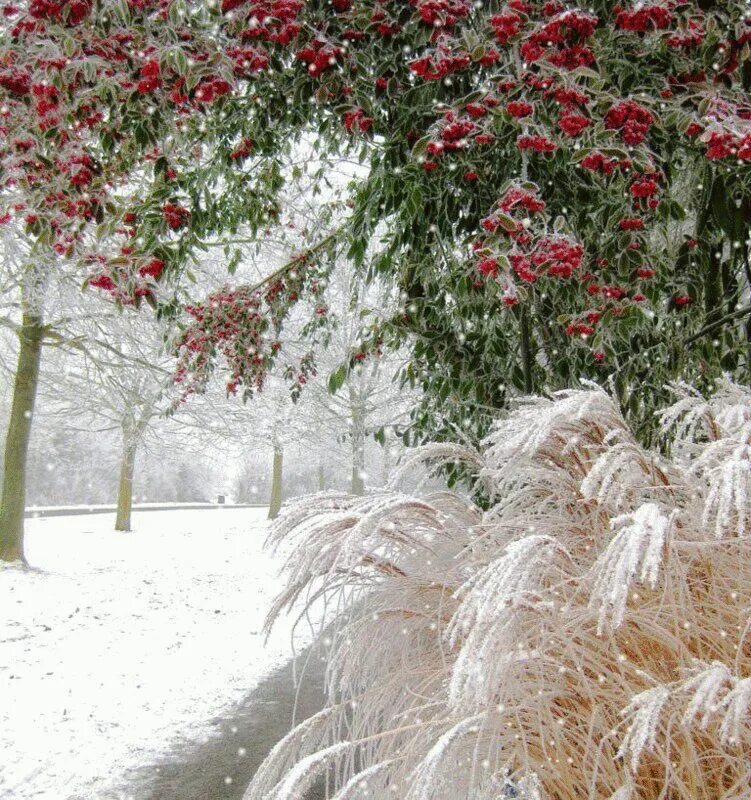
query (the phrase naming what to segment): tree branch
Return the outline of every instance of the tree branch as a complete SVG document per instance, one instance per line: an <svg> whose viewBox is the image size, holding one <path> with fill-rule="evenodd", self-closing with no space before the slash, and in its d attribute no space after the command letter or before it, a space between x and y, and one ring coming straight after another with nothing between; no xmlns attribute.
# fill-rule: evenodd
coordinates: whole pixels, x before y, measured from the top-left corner
<svg viewBox="0 0 751 800"><path fill-rule="evenodd" d="M726 323L731 321L751 314L751 304L744 307L713 321L685 340L685 344L690 344L696 341L706 335L721 327Z"/></svg>

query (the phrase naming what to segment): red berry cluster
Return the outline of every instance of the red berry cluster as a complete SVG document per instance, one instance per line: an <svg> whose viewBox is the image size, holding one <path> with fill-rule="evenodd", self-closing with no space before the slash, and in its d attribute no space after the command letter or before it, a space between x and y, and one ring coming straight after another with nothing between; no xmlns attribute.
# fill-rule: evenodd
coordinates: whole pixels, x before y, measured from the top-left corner
<svg viewBox="0 0 751 800"><path fill-rule="evenodd" d="M138 92L142 94L146 94L154 91L162 85L161 70L158 59L151 59L142 64L139 74L140 78L136 87Z"/></svg>
<svg viewBox="0 0 751 800"><path fill-rule="evenodd" d="M620 160L617 158L607 156L599 151L594 151L587 154L580 162L581 167L591 172L607 175L611 175L618 167L626 169L631 166L631 162L627 160Z"/></svg>
<svg viewBox="0 0 751 800"><path fill-rule="evenodd" d="M366 115L364 109L359 107L346 111L343 116L343 122L346 129L351 132L359 132L364 133L370 130L373 125L373 118Z"/></svg>
<svg viewBox="0 0 751 800"><path fill-rule="evenodd" d="M560 115L558 121L558 127L562 133L569 137L577 137L590 126L590 122L589 118L572 110L564 110Z"/></svg>
<svg viewBox="0 0 751 800"><path fill-rule="evenodd" d="M516 119L521 119L530 116L534 113L534 107L531 103L524 101L511 101L506 105L506 109L511 116Z"/></svg>
<svg viewBox="0 0 751 800"><path fill-rule="evenodd" d="M493 212L482 220L481 227L490 236L474 243L473 248L478 258L476 265L477 271L484 277L499 280L503 288L502 301L505 305L514 305L519 301L515 280L531 285L544 276L566 281L580 269L584 255L584 247L567 236L545 234L545 220L536 225L534 219L545 211L546 206L534 184L517 184L509 187L497 204Z"/></svg>
<svg viewBox="0 0 751 800"><path fill-rule="evenodd" d="M308 73L313 77L318 77L325 72L335 68L345 54L345 50L342 48L335 47L319 39L314 39L311 43L297 51L295 55L297 59L307 64Z"/></svg>
<svg viewBox="0 0 751 800"><path fill-rule="evenodd" d="M268 68L269 64L269 57L267 52L261 48L244 45L229 47L226 52L228 56L232 61L235 75L247 78Z"/></svg>
<svg viewBox="0 0 751 800"><path fill-rule="evenodd" d="M491 109L499 105L499 100L490 94L479 101L468 103L465 107L466 115L453 111L446 112L434 128L431 139L425 147L425 152L431 159L435 159L451 152L465 150L473 143L482 146L492 143L495 138L490 124L481 123ZM437 167L437 161L429 160L422 163L425 170L430 171ZM475 172L471 170L467 174L471 175Z"/></svg>
<svg viewBox="0 0 751 800"><path fill-rule="evenodd" d="M174 230L178 230L188 223L191 216L190 211L179 205L174 203L168 202L163 205L162 209L163 217L170 229Z"/></svg>
<svg viewBox="0 0 751 800"><path fill-rule="evenodd" d="M29 0L29 13L31 17L41 20L48 20L73 26L80 24L91 11L91 3L86 0Z"/></svg>
<svg viewBox="0 0 751 800"><path fill-rule="evenodd" d="M522 17L513 11L509 11L491 16L489 21L496 39L501 45L507 45L513 39L518 36L522 29L523 25Z"/></svg>
<svg viewBox="0 0 751 800"><path fill-rule="evenodd" d="M498 207L505 213L513 212L521 208L531 213L539 213L545 210L546 206L545 202L539 197L536 191L520 186L511 186L498 203Z"/></svg>
<svg viewBox="0 0 751 800"><path fill-rule="evenodd" d="M592 50L583 43L594 33L598 23L598 17L576 10L566 10L555 14L551 19L539 25L530 35L525 38L520 48L521 55L529 64L543 60L561 69L569 70L591 65L595 59Z"/></svg>
<svg viewBox="0 0 751 800"><path fill-rule="evenodd" d="M619 131L624 142L629 145L639 145L645 140L650 128L654 123L654 116L649 110L632 100L623 100L615 103L606 114L605 125L607 129Z"/></svg>
<svg viewBox="0 0 751 800"><path fill-rule="evenodd" d="M251 139L247 137L242 139L239 145L230 152L230 158L233 160L240 160L246 158L252 154L254 145Z"/></svg>
<svg viewBox="0 0 751 800"><path fill-rule="evenodd" d="M32 77L29 71L11 67L4 69L0 69L0 86L12 94L20 96L28 95L31 90L31 85Z"/></svg>
<svg viewBox="0 0 751 800"><path fill-rule="evenodd" d="M176 344L178 363L175 381L185 387L183 400L192 392L201 391L211 375L217 354L223 357L230 371L230 377L227 388L230 393L235 393L241 385L249 392L261 391L269 368L280 347L276 334L280 322L306 291L315 296L320 292L320 283L305 254L297 257L286 271L272 282L262 287L224 287L208 296L204 302L186 306L185 310L190 320ZM304 383L313 368L312 362L304 358L294 377L298 384ZM328 311L324 303L318 301L315 312L318 319L326 318Z"/></svg>
<svg viewBox="0 0 751 800"><path fill-rule="evenodd" d="M165 264L163 260L155 257L141 263L133 269L133 265L127 266L120 263L108 265L106 257L94 255L87 257L89 264L99 266L100 270L87 280L89 286L106 291L110 297L124 305L136 305L141 298L153 296L156 285L164 272Z"/></svg>
<svg viewBox="0 0 751 800"><path fill-rule="evenodd" d="M685 29L673 33L667 36L665 40L669 47L676 49L690 50L701 45L705 39L706 32L701 22L693 19L689 20Z"/></svg>
<svg viewBox="0 0 751 800"><path fill-rule="evenodd" d="M473 6L469 0L411 0L422 22L438 28L453 28L459 20L469 15Z"/></svg>
<svg viewBox="0 0 751 800"><path fill-rule="evenodd" d="M297 38L301 30L298 18L305 5L304 0L222 0L221 10L227 14L233 13L234 19L234 27L239 38L245 40L259 40L284 46L288 45Z"/></svg>
<svg viewBox="0 0 751 800"><path fill-rule="evenodd" d="M434 51L410 63L409 68L414 74L423 79L435 81L442 80L452 73L465 69L471 62L470 54L452 49L452 44L444 37L439 40Z"/></svg>
<svg viewBox="0 0 751 800"><path fill-rule="evenodd" d="M740 135L727 131L712 131L707 134L705 141L706 147L706 157L711 160L720 160L733 157L742 160L751 160L751 132Z"/></svg>
<svg viewBox="0 0 751 800"><path fill-rule="evenodd" d="M638 3L635 7L628 9L623 9L616 6L614 10L616 27L629 31L644 33L657 30L663 30L669 28L673 20L673 14L670 6L675 4L655 3Z"/></svg>
<svg viewBox="0 0 751 800"><path fill-rule="evenodd" d="M538 153L552 153L556 151L557 147L556 143L545 136L541 135L523 134L518 137L516 143L519 150L531 150Z"/></svg>

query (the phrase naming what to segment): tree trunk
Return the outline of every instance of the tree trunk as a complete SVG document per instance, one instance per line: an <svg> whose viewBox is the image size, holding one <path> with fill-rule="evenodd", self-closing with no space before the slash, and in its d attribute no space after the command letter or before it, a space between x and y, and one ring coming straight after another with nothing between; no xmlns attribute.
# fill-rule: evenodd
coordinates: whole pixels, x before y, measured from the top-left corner
<svg viewBox="0 0 751 800"><path fill-rule="evenodd" d="M137 444L129 441L126 435L123 450L123 456L121 464L115 526L115 531L131 531L131 518L133 487L133 481Z"/></svg>
<svg viewBox="0 0 751 800"><path fill-rule="evenodd" d="M26 563L24 552L24 518L26 487L26 471L28 448L38 381L42 345L44 333L42 320L39 315L24 313L19 334L20 343L11 412L6 438L2 498L0 505L0 559L7 561L21 560Z"/></svg>
<svg viewBox="0 0 751 800"><path fill-rule="evenodd" d="M520 309L520 338L522 362L522 367L525 393L529 395L533 393L534 389L534 358L532 340L531 324L528 310L523 304Z"/></svg>
<svg viewBox="0 0 751 800"><path fill-rule="evenodd" d="M365 464L365 436L363 416L360 407L354 406L352 409L352 467L351 494L356 495L363 495L365 488L364 478L365 474L364 470Z"/></svg>
<svg viewBox="0 0 751 800"><path fill-rule="evenodd" d="M273 520L278 516L282 503L283 454L282 448L278 445L274 445L271 492L268 518Z"/></svg>
<svg viewBox="0 0 751 800"><path fill-rule="evenodd" d="M388 430L385 430L382 448L382 482L383 486L387 486L391 475L392 464L391 439Z"/></svg>
<svg viewBox="0 0 751 800"><path fill-rule="evenodd" d="M318 470L318 491L324 491L326 487L326 478L324 465L321 463L319 463Z"/></svg>

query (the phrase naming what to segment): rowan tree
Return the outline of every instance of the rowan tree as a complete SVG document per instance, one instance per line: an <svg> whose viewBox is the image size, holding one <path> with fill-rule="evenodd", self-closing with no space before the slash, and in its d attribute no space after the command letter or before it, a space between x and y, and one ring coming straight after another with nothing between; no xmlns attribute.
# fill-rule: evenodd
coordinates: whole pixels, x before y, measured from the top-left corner
<svg viewBox="0 0 751 800"><path fill-rule="evenodd" d="M549 391L588 378L613 381L625 410L647 440L653 435L652 412L668 378L682 375L701 385L725 371L747 376L749 270L747 236L751 147L748 52L751 27L745 2L650 2L621 7L606 3L526 2L473 4L462 0L415 0L411 2L265 2L228 0L221 35L249 41L269 62L253 86L278 137L315 124L320 148L359 156L369 171L354 197L346 231L349 255L364 272L386 276L403 291L403 308L371 335L389 346L409 342L414 356L404 379L422 385L425 401L414 413L415 436L452 437L455 424L477 437L512 393ZM273 277L277 322L309 287L303 278L320 267L308 259ZM224 135L240 141L249 117L247 97L232 96L222 117ZM238 384L252 390L258 371L229 358Z"/></svg>
<svg viewBox="0 0 751 800"><path fill-rule="evenodd" d="M19 187L36 200L20 209L40 242L78 249L80 219L103 217L101 224L128 228L126 254L90 254L92 282L127 303L152 294L150 279L174 273L207 232L268 225L281 182L278 154L311 129L320 152L359 158L368 170L338 241L362 271L383 274L403 291L404 307L371 336L391 347L409 342L414 356L404 378L423 386L425 402L414 411L415 437L452 437L455 424L477 437L512 393L545 391L589 378L614 381L625 410L646 440L654 433L651 413L667 379L679 375L700 384L725 371L747 376L749 169L751 154L748 49L751 30L746 2L661 0L620 7L604 2L424 0L307 0L226 0L220 5L149 0L104 3L32 1L5 8L10 23L0 51L6 138L3 193ZM327 237L319 249L314 243L264 284L214 296L209 305L234 309L238 340L254 336L263 364L237 358L221 324L201 320L205 359L226 355L238 389L253 392L272 361L275 330L299 298L314 291L325 261L338 254ZM119 214L102 193L137 166L158 176Z"/></svg>

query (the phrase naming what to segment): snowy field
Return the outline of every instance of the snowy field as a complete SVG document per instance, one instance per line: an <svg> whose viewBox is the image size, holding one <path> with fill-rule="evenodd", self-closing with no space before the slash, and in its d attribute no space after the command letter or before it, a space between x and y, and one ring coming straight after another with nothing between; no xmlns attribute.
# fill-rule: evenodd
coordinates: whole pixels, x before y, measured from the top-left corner
<svg viewBox="0 0 751 800"><path fill-rule="evenodd" d="M7 800L126 800L134 795L127 785L128 773L185 743L203 740L207 735L207 721L246 696L265 674L291 657L290 624L279 625L265 647L261 635L262 620L280 584L277 575L281 560L263 552L266 509L214 509L134 513L134 533L115 534L111 515L57 517L29 520L27 553L34 570L26 573L14 567L0 570L0 751L0 797Z"/></svg>

